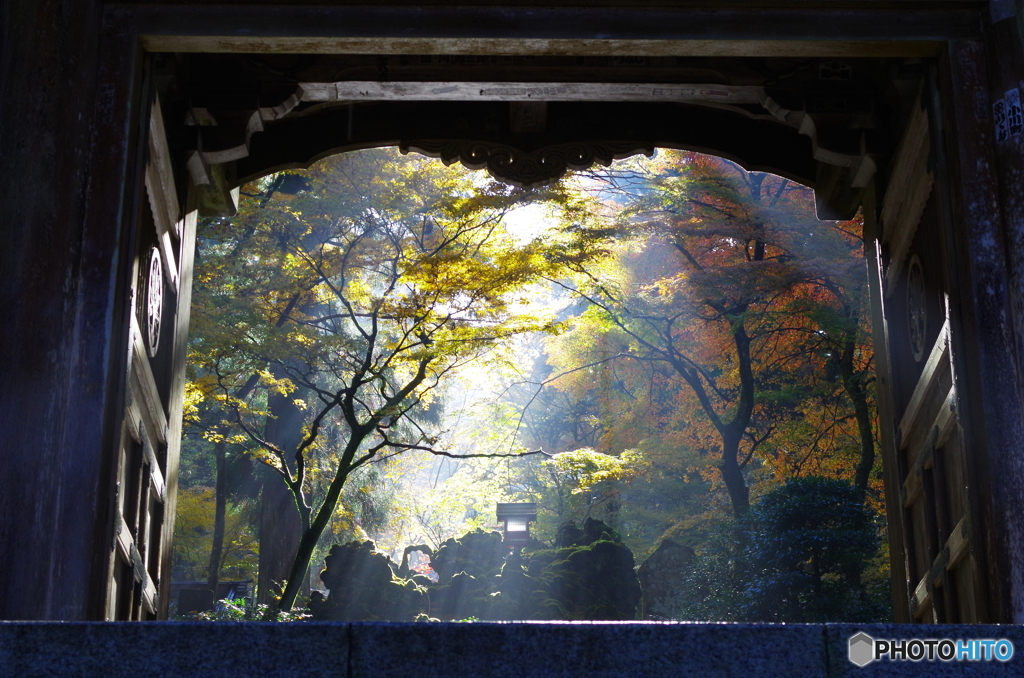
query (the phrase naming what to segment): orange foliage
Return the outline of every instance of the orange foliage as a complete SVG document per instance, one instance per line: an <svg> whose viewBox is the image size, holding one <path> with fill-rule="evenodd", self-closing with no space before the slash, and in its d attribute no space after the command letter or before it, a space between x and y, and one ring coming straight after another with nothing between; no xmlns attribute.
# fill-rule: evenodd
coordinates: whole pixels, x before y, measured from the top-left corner
<svg viewBox="0 0 1024 678"><path fill-rule="evenodd" d="M586 234L609 243L617 265L604 271L581 271L576 291L590 304L571 334L551 341L552 363L563 369L593 361L597 365L559 380L556 385L579 396L603 383L602 410L609 412L598 448L609 452L648 445L673 446L694 457L694 467L709 480L725 483L735 514L746 512L751 485L756 493L786 477L811 474L841 476L866 487L873 464L874 434L869 407L872 356L865 322L866 282L860 222L819 222L814 215L812 191L780 177L746 172L726 160L691 153L661 152L657 158L597 177L605 209L593 209Z"/></svg>

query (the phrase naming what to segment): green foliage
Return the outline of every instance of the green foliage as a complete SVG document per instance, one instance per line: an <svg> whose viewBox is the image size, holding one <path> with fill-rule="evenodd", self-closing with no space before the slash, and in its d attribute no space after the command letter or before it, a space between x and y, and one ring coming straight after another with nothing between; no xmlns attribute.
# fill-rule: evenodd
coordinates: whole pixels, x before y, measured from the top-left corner
<svg viewBox="0 0 1024 678"><path fill-rule="evenodd" d="M178 614L173 608L169 615L170 621L225 621L242 622L265 621L288 622L305 621L310 619L311 615L303 609L297 609L293 611L281 611L264 604L256 604L250 600L244 599L223 599L216 602L216 608L212 611Z"/></svg>
<svg viewBox="0 0 1024 678"><path fill-rule="evenodd" d="M412 450L442 453L437 419L446 380L465 364L486 359L495 347L523 333L554 330L556 319L531 307L526 290L538 281L562 274L567 257L579 265L586 253L569 256L560 240L519 242L503 229L502 218L512 206L535 199L533 195L492 182L476 183L469 175L416 156L402 156L390 149L349 153L328 158L303 175L310 190L291 196L273 192L280 179L247 188L237 218L204 223L200 234L188 409L195 421L211 420L203 435L209 440L243 447L249 455L277 473L293 494L304 532L282 605L287 610L320 538L334 520L351 474L380 458Z"/></svg>
<svg viewBox="0 0 1024 678"><path fill-rule="evenodd" d="M635 476L642 471L642 456L635 451L627 450L618 456L614 456L598 452L590 448L582 448L563 452L554 455L542 464L551 467L552 474L559 478L559 484L567 489L569 493L574 495L605 490L616 483Z"/></svg>
<svg viewBox="0 0 1024 678"><path fill-rule="evenodd" d="M379 533L376 542L383 548L395 552L407 543L426 543L436 550L448 540L466 532L493 529L495 521L494 509L497 503L521 500L523 496L508 484L507 461L482 458L456 459L407 455L394 463L388 473L404 492L394 511L394 519L388 529ZM473 451L503 449L490 444L471 444L461 436L452 441L455 450Z"/></svg>
<svg viewBox="0 0 1024 678"><path fill-rule="evenodd" d="M885 605L869 596L863 581L865 570L880 546L876 516L864 507L859 492L847 482L821 477L794 478L765 496L753 509L750 520L751 531L746 555L752 569L746 592L748 618L759 621L835 621L856 622L879 621L885 613Z"/></svg>
<svg viewBox="0 0 1024 678"><path fill-rule="evenodd" d="M188 580L206 580L213 534L213 519L215 499L213 487L199 487L179 488L174 535L173 570L177 578ZM253 577L256 569L259 546L247 516L238 506L226 513L224 544L221 557L220 571L225 577L241 580Z"/></svg>
<svg viewBox="0 0 1024 678"><path fill-rule="evenodd" d="M697 536L696 556L680 587L679 605L672 616L677 619L737 621L802 622L855 622L884 621L892 615L887 572L878 568L875 560L880 543L877 516L862 504L857 490L845 481L816 477L795 478L765 495L743 520L722 522Z"/></svg>

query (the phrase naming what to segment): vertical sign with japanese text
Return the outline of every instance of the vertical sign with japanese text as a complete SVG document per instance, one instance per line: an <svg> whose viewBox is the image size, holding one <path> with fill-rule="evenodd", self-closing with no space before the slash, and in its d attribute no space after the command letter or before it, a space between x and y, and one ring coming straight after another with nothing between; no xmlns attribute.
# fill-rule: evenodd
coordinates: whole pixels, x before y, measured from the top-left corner
<svg viewBox="0 0 1024 678"><path fill-rule="evenodd" d="M1019 90L1016 87L1009 90L1005 93L1004 100L1006 103L1006 111L1008 132L1010 136L1017 136L1024 132L1024 115L1022 115L1021 99Z"/></svg>

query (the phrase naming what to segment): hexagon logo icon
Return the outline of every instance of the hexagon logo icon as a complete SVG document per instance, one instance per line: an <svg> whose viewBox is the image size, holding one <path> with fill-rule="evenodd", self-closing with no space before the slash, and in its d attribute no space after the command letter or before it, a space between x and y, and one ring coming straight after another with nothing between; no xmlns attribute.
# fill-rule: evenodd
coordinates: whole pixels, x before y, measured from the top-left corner
<svg viewBox="0 0 1024 678"><path fill-rule="evenodd" d="M849 638L849 646L848 655L849 661L861 668L874 660L874 639L863 632L859 633Z"/></svg>

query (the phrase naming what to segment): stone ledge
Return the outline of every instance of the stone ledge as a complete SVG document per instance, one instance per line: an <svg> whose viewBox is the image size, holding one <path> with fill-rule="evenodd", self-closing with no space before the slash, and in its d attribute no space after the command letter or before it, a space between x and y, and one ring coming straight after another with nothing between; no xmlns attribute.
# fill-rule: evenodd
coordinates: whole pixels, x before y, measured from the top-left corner
<svg viewBox="0 0 1024 678"><path fill-rule="evenodd" d="M161 676L180 678L307 678L329 676L348 678L418 678L645 677L831 678L887 676L1004 676L1024 673L1024 626L959 626L798 624L611 623L589 622L434 624L390 623L156 623L0 622L0 678L73 677L131 678ZM859 631L880 639L948 638L955 639L1007 638L1020 653L1009 662L872 662L861 669L847 660L848 639Z"/></svg>
<svg viewBox="0 0 1024 678"><path fill-rule="evenodd" d="M476 623L431 625L354 625L351 638L352 678L407 676L410 666L420 666L419 678L478 676L492 678L520 678L524 676L586 676L591 678L633 676L738 676L750 678L762 676L812 676L826 665L821 626L761 626L712 624L592 623L542 623L502 624ZM758 642L750 651L737 652L737 645L754 635Z"/></svg>

